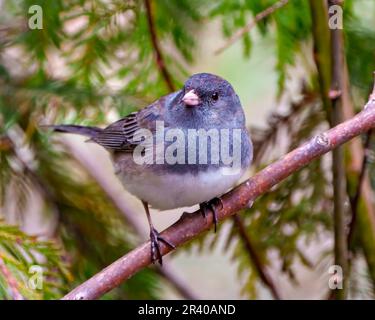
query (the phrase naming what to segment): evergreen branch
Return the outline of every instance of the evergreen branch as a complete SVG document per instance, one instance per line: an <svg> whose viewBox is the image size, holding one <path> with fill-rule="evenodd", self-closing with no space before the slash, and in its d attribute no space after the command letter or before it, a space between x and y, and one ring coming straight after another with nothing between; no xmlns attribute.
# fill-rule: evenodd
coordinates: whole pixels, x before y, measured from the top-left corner
<svg viewBox="0 0 375 320"><path fill-rule="evenodd" d="M0 150L1 148L1 140L5 141L8 143L7 147L12 153L18 161L21 166L24 173L32 180L39 191L45 198L53 207L58 213L59 211L56 205L56 200L54 196L50 190L46 187L46 183L42 179L29 164L28 162L23 159L18 150L13 140L7 135L3 135L3 138L0 137Z"/></svg>
<svg viewBox="0 0 375 320"><path fill-rule="evenodd" d="M0 254L0 273L2 273L7 284L8 284L11 296L12 296L13 300L24 300L24 298L20 292L18 286L17 280L15 279L10 271L7 267L5 263Z"/></svg>
<svg viewBox="0 0 375 320"><path fill-rule="evenodd" d="M269 191L274 186L318 157L334 149L353 138L375 127L375 99L371 98L364 110L351 119L314 137L298 148L292 151L279 160L270 165L231 191L221 197L222 205L217 211L219 221L226 219L246 207L249 201L253 201L261 195ZM117 286L151 263L151 248L149 240L116 261L66 295L63 299L69 300L96 299ZM205 219L199 210L193 213L184 213L177 222L162 232L162 236L177 247L197 237L201 233L210 229L214 223L211 215ZM169 247L162 244L160 254L165 255L173 250Z"/></svg>
<svg viewBox="0 0 375 320"><path fill-rule="evenodd" d="M147 19L150 35L153 48L155 52L156 63L163 78L168 88L171 92L175 91L175 87L172 80L168 70L167 69L159 44L155 26L154 19L152 13L151 0L145 0L144 2L146 10Z"/></svg>
<svg viewBox="0 0 375 320"><path fill-rule="evenodd" d="M268 120L268 128L258 130L256 127L251 134L252 138L254 151L254 155L253 164L259 165L261 160L267 149L275 138L283 125L290 125L302 109L307 106L311 104L317 100L317 96L311 92L303 92L303 98L299 102L291 104L290 110L287 114L273 113L270 116Z"/></svg>
<svg viewBox="0 0 375 320"><path fill-rule="evenodd" d="M255 27L258 22L264 19L270 15L277 10L286 5L289 1L290 0L280 0L267 8L263 11L257 14L246 26L241 29L240 29L232 36L230 38L225 44L214 52L216 55L221 53L241 38L244 34L248 33L251 29Z"/></svg>
<svg viewBox="0 0 375 320"><path fill-rule="evenodd" d="M249 255L249 257L257 272L260 278L266 287L268 287L274 299L279 300L281 299L280 295L272 279L263 265L258 254L247 233L242 220L239 214L234 214L232 218L238 230L241 239Z"/></svg>
<svg viewBox="0 0 375 320"><path fill-rule="evenodd" d="M82 166L96 182L101 188L119 212L126 222L135 232L139 238L145 237L146 233L143 227L138 219L136 219L138 213L133 210L128 204L127 202L110 182L106 177L100 166L98 166L96 161L86 155L74 146L68 139L62 137L63 144L68 148L70 153ZM157 272L177 290L183 298L190 300L199 300L188 286L175 272L171 266L166 263L164 263L162 268L157 265Z"/></svg>

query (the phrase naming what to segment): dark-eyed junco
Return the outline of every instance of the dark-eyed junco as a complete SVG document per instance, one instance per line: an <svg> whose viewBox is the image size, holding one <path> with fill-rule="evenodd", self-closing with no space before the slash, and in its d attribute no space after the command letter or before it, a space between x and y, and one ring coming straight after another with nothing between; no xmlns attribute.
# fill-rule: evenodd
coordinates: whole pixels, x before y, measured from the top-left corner
<svg viewBox="0 0 375 320"><path fill-rule="evenodd" d="M153 226L149 211L149 205L157 209L164 210L199 204L203 215L210 209L214 215L215 231L217 220L215 208L218 197L234 186L250 164L252 157L252 144L245 126L245 117L239 98L230 84L218 76L206 73L192 75L186 82L182 89L161 98L142 110L133 113L103 129L99 128L74 125L59 125L51 126L55 131L80 134L89 137L91 141L95 142L107 149L111 154L116 173L126 189L142 201L149 221L152 260L162 262L159 246L159 240L174 248L173 244L162 238Z"/></svg>

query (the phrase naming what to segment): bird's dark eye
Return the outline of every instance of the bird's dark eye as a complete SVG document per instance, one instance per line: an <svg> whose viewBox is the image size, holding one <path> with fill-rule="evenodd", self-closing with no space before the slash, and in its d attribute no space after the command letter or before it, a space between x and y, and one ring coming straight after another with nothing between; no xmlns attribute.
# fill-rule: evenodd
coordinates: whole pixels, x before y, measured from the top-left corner
<svg viewBox="0 0 375 320"><path fill-rule="evenodd" d="M214 101L217 101L219 97L219 94L216 92L214 92L211 97Z"/></svg>

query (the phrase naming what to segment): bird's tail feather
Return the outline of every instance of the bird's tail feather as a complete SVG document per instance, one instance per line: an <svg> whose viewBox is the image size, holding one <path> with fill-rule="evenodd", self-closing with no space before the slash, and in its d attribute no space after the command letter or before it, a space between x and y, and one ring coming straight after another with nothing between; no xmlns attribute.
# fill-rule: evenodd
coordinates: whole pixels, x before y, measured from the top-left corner
<svg viewBox="0 0 375 320"><path fill-rule="evenodd" d="M102 129L95 127L86 126L74 125L48 125L46 126L42 126L51 129L56 132L71 133L86 136L92 139L96 137L102 130Z"/></svg>

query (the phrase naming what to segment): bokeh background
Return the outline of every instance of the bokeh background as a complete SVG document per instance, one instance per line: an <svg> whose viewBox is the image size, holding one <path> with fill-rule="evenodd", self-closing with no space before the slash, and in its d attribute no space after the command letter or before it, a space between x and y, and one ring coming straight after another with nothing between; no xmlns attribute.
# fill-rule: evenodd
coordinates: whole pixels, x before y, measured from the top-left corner
<svg viewBox="0 0 375 320"><path fill-rule="evenodd" d="M335 62L328 23L328 0L175 1L167 0L132 1L118 0L0 0L0 299L57 299L136 246L147 239L147 221L140 202L125 192L115 176L106 150L77 136L52 134L40 126L45 124L68 123L103 126L147 105L160 96L180 87L189 75L199 72L209 72L220 75L231 83L240 97L255 146L255 161L245 178L292 149L310 137L331 125L327 87L332 87L331 69ZM108 299L175 299L188 298L221 299L326 299L335 297L328 285L330 278L329 267L334 264L334 208L331 155L327 155L292 176L238 215L239 219L224 221L216 234L210 232L166 257L163 269L153 266L139 273L103 298ZM346 223L345 234L353 232L345 258L350 266L345 287L346 298L373 298L375 281L374 145L370 135L357 139L358 158L348 146L344 153L346 188L342 213ZM343 6L342 48L346 59L341 67L345 80L346 93L342 108L344 118L361 110L372 87L372 73L375 69L375 2L371 0L345 0ZM151 211L158 230L162 230L177 220L183 211L193 211L195 207L161 212ZM34 272L29 268L34 265L43 267L43 288L32 288ZM365 148L367 157L362 191L358 187L363 153ZM42 29L34 29L30 22L37 13L42 8ZM259 14L271 7L271 13L260 19ZM350 222L356 213L358 222L353 227ZM239 226L245 229L247 237L240 236ZM251 253L244 243L251 243Z"/></svg>

